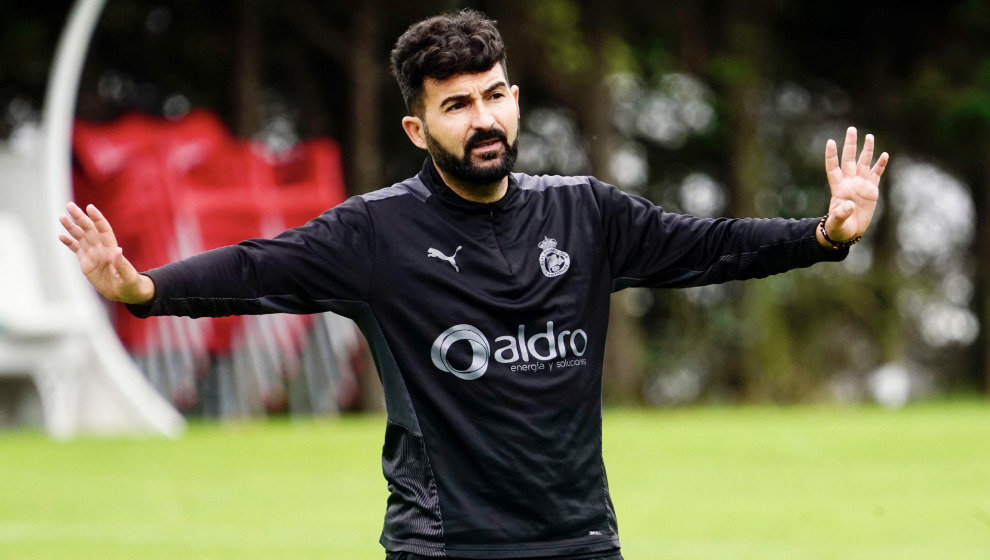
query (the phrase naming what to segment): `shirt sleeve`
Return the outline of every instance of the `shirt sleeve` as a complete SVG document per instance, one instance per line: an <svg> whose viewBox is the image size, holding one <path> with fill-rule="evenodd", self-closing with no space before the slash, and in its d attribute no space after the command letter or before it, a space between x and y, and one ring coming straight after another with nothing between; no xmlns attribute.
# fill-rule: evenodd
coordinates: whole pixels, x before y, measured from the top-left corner
<svg viewBox="0 0 990 560"><path fill-rule="evenodd" d="M823 261L839 261L846 257L849 248L834 251L820 248L815 237L815 229L820 218L795 219L723 218L708 219L668 212L646 200L623 192L615 187L592 179L592 188L598 203L612 277L612 290L616 291L629 287L649 287L668 288L694 286L763 277Z"/></svg>
<svg viewBox="0 0 990 560"><path fill-rule="evenodd" d="M158 315L179 315L195 317L274 313L312 313L338 309L341 303L367 301L374 261L374 232L364 200L354 197L300 227L285 231L273 239L251 239L238 244L212 250L145 272L155 282L155 298L147 305L127 305L130 312L139 317Z"/></svg>

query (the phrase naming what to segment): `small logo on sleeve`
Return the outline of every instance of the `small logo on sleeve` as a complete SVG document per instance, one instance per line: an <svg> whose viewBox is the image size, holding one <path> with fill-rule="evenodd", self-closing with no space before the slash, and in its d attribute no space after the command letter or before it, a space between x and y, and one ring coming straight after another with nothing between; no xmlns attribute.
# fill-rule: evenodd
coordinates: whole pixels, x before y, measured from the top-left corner
<svg viewBox="0 0 990 560"><path fill-rule="evenodd" d="M539 257L539 261L543 274L548 277L554 277L562 275L568 270L570 263L570 256L564 251L557 249L557 241L546 236L543 241L538 244L539 248L543 249Z"/></svg>

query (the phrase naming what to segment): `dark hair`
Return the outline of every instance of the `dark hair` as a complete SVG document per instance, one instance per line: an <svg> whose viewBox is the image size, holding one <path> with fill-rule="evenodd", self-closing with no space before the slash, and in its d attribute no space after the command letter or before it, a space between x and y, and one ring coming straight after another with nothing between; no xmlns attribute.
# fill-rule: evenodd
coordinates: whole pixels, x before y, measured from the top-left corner
<svg viewBox="0 0 990 560"><path fill-rule="evenodd" d="M478 11L466 9L456 13L435 16L412 25L399 38L391 53L391 72L398 82L403 98L410 113L417 113L422 109L421 102L424 77L443 80L460 73L487 71L497 63L501 63L507 74L505 47L494 21Z"/></svg>

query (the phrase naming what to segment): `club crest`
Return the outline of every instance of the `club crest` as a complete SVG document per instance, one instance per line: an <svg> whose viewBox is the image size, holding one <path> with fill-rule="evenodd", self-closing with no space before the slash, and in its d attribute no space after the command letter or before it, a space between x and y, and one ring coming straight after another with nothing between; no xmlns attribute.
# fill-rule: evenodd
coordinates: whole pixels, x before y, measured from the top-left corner
<svg viewBox="0 0 990 560"><path fill-rule="evenodd" d="M546 237L537 246L543 250L539 257L539 261L543 274L548 277L554 277L562 275L568 270L570 263L570 256L565 252L556 248L557 244L556 240Z"/></svg>

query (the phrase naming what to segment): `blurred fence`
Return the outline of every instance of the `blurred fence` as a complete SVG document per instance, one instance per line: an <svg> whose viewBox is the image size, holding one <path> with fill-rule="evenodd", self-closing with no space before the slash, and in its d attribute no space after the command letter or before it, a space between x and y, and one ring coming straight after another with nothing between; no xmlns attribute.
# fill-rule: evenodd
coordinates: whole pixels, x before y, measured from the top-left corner
<svg viewBox="0 0 990 560"><path fill-rule="evenodd" d="M108 219L126 256L140 270L157 267L207 250L255 237L271 237L288 228L299 226L346 198L337 143L327 139L312 139L277 155L257 144L232 137L214 114L196 110L176 122L135 113L109 123L77 122L73 135L73 188L77 203L97 205ZM109 309L117 334L152 384L181 411L210 416L231 417L287 411L295 413L331 413L357 399L355 365L364 343L351 321L329 313L315 316L273 315L193 319L182 317L134 318L121 304L112 304Z"/></svg>

